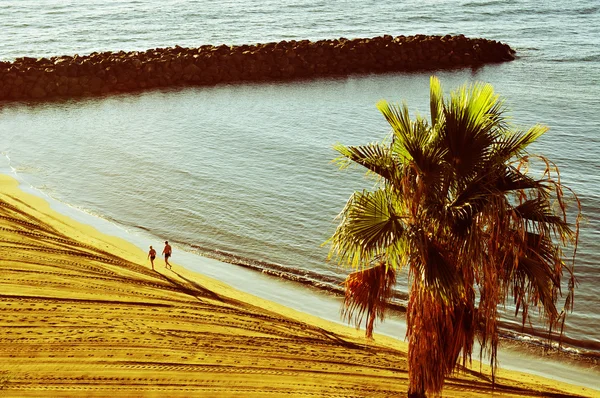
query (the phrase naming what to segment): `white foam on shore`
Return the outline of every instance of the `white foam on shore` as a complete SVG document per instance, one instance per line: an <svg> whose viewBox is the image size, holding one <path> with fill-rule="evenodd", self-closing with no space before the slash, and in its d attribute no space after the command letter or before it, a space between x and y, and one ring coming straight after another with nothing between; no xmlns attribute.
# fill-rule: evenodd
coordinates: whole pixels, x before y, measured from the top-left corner
<svg viewBox="0 0 600 398"><path fill-rule="evenodd" d="M314 316L340 324L345 324L340 319L341 297L300 284L270 276L238 266L205 257L185 251L173 244L174 254L172 260L176 263L190 270L224 282L236 289ZM524 372L598 390L599 371L586 364L565 363L560 360L524 352L516 348L500 348L498 356L500 368ZM55 199L32 186L10 166L8 155L3 153L8 164L0 164L0 172L18 180L23 191L45 199L54 210L78 222L92 226L102 233L123 239L135 245L145 252L150 244L159 246L169 236L155 236L139 230L128 230L108 220L86 212L73 206ZM406 333L406 325L404 317L392 314L384 323L377 324L375 329L376 333L403 340ZM479 346L475 346L473 353L474 359L478 359ZM160 259L157 264L161 266Z"/></svg>

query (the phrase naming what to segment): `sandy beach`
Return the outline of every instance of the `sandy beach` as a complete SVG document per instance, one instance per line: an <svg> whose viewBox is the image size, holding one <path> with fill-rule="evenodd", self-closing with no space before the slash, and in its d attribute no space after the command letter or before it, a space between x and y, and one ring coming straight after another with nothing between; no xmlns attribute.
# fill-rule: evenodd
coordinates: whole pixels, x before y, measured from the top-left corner
<svg viewBox="0 0 600 398"><path fill-rule="evenodd" d="M405 342L377 335L374 342L365 341L362 331L332 323L235 290L223 283L189 271L175 263L169 271L158 257L155 272L151 269L146 253L122 239L105 235L54 211L43 199L21 191L16 180L0 174L0 326L0 396L15 397L187 397L191 396L296 397L385 397L406 395L408 379ZM454 397L477 396L598 396L598 391L518 372L501 370L494 390L484 365L482 374L479 363L474 362L473 367L447 380L443 396ZM163 246L153 242L159 253Z"/></svg>

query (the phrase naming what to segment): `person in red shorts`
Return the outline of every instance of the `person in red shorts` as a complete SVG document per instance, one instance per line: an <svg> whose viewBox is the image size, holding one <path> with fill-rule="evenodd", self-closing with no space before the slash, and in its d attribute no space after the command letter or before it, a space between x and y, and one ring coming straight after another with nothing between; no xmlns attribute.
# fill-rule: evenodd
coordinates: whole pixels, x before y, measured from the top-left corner
<svg viewBox="0 0 600 398"><path fill-rule="evenodd" d="M155 249L151 246L148 248L150 249L148 255L148 259L149 257L152 267L153 271L154 269L154 260L156 257L156 253Z"/></svg>

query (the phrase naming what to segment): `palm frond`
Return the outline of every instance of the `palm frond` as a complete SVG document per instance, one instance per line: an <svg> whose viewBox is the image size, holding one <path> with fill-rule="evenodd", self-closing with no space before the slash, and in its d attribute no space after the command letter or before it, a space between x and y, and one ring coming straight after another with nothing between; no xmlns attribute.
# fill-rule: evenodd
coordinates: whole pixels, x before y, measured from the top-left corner
<svg viewBox="0 0 600 398"><path fill-rule="evenodd" d="M517 131L508 133L499 140L494 150L494 154L500 162L505 162L513 158L519 157L524 154L527 147L548 131L548 127L540 125L535 125L525 132Z"/></svg>
<svg viewBox="0 0 600 398"><path fill-rule="evenodd" d="M443 115L443 93L441 84L438 78L434 76L430 76L430 106L431 120L432 126L436 127L436 126L443 121L441 119Z"/></svg>
<svg viewBox="0 0 600 398"><path fill-rule="evenodd" d="M438 132L438 138L448 150L447 161L452 164L459 178L467 178L476 170L483 167L481 163L490 158L493 150L493 145L504 132L505 126L502 115L503 105L490 84L474 84L470 87L464 86L451 93L450 101L444 104L444 116L445 124Z"/></svg>
<svg viewBox="0 0 600 398"><path fill-rule="evenodd" d="M411 121L409 114L408 108L405 103L402 106L389 104L388 102L382 100L376 106L382 113L392 128L393 136L392 147L397 156L406 162L415 160L415 155L419 156L427 145L431 138L430 130L426 121L419 117L415 122Z"/></svg>
<svg viewBox="0 0 600 398"><path fill-rule="evenodd" d="M396 164L396 160L390 151L388 147L382 145L377 143L374 143L362 146L345 146L341 144L335 144L334 149L343 155L333 160L341 169L346 168L353 164L357 164L363 166L372 172L386 179L393 179L397 177L398 170Z"/></svg>
<svg viewBox="0 0 600 398"><path fill-rule="evenodd" d="M393 259L390 263L395 267L399 264L394 260L401 257L401 246L405 229L402 212L388 190L384 189L373 192L363 191L352 195L339 217L341 221L334 234L329 240L331 244L330 257L336 255L340 262L348 264L357 269L361 264L368 263L382 253L389 253Z"/></svg>
<svg viewBox="0 0 600 398"><path fill-rule="evenodd" d="M387 305L393 294L393 288L396 282L396 272L393 267L388 266L385 262L380 260L372 267L357 271L349 274L344 283L345 289L345 296L342 311L342 318L349 323L354 323L358 329L362 323L366 314L366 322L365 329L367 338L371 338L373 333L374 323L375 319L384 320Z"/></svg>
<svg viewBox="0 0 600 398"><path fill-rule="evenodd" d="M527 200L515 207L514 210L518 217L524 220L530 221L530 225L532 229L542 229L549 232L550 230L557 236L571 238L574 233L571 229L569 224L560 216L559 216L553 211L547 198L542 197L539 197Z"/></svg>
<svg viewBox="0 0 600 398"><path fill-rule="evenodd" d="M530 303L536 306L541 303L546 315L551 321L555 321L558 317L558 312L556 308L554 290L557 286L553 276L553 271L546 262L522 256L519 260L519 265L515 273L514 282L518 287L520 294L517 298L517 303L524 305L523 318L523 324L525 324L528 313L526 309Z"/></svg>
<svg viewBox="0 0 600 398"><path fill-rule="evenodd" d="M512 165L507 165L503 169L500 176L495 182L495 188L499 193L506 194L512 191L533 191L537 193L542 193L550 191L549 185L543 180L536 180L520 171Z"/></svg>

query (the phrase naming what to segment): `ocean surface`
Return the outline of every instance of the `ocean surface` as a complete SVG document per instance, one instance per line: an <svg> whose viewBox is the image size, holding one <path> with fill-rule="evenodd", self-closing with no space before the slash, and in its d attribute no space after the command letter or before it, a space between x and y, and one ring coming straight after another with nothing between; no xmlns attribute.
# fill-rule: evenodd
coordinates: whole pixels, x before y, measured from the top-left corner
<svg viewBox="0 0 600 398"><path fill-rule="evenodd" d="M422 34L433 35L459 34L503 41L518 52L514 62L471 69L353 76L302 81L156 90L137 94L42 103L0 103L0 172L11 174L41 193L122 228L140 245L162 248L161 241L168 240L174 245L176 263L178 251L267 270L328 292L337 290L348 271L326 261L328 247L322 245L335 229L335 218L352 192L373 186L360 169L340 171L332 164L334 143L361 144L383 139L390 129L375 107L377 100L406 101L412 111L427 115L429 75L438 75L447 92L467 82L489 81L505 99L514 125L525 128L539 122L551 128L531 149L552 159L561 169L562 180L580 196L584 215L576 266L578 282L574 312L568 315L564 336L568 352L578 352L589 358L600 357L600 66L600 3L596 0L578 0L567 2L490 0L486 1L432 0L419 2L335 1L302 0L288 1L102 1L98 0L40 1L6 0L0 8L0 60L9 61L21 56L85 55L95 51L143 50L162 47L261 43L284 40L352 38ZM503 333L516 339L544 343L521 329L520 319L505 316ZM293 285L265 285L274 299L284 301ZM406 295L406 281L398 283L399 301Z"/></svg>

